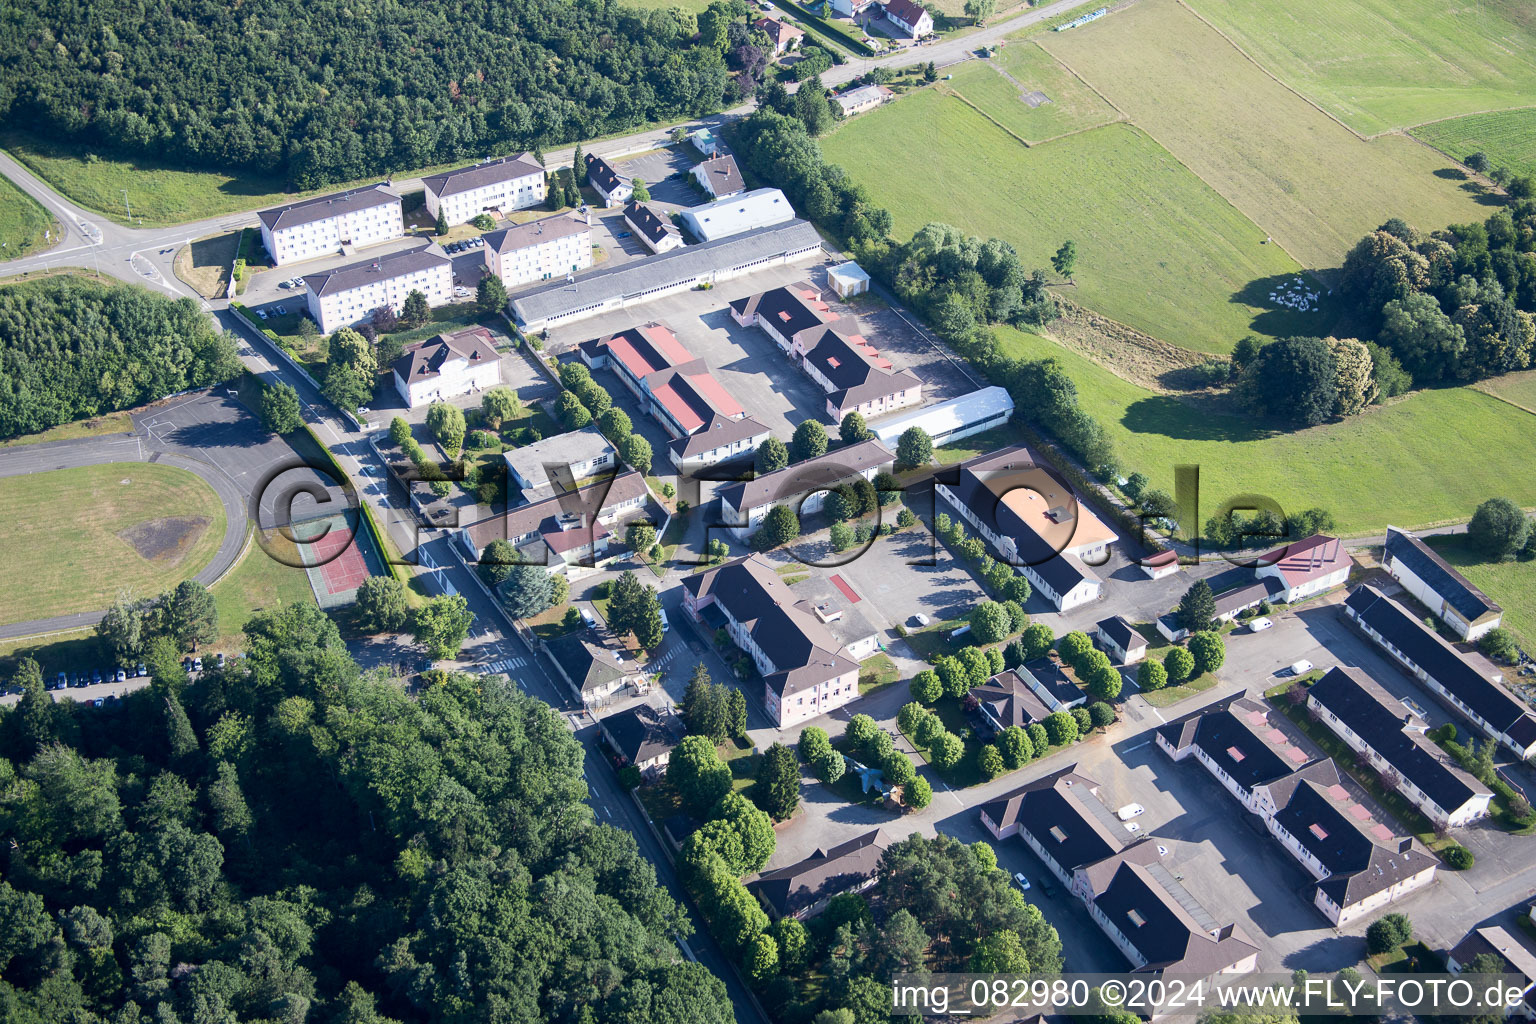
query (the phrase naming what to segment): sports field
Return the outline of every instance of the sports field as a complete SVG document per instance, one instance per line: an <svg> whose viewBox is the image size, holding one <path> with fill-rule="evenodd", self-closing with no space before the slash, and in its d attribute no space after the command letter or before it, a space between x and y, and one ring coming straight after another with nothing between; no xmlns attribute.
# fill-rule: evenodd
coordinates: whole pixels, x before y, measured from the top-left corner
<svg viewBox="0 0 1536 1024"><path fill-rule="evenodd" d="M14 259L35 251L46 245L45 233L58 226L43 206L5 177L0 176L0 244L0 261Z"/></svg>
<svg viewBox="0 0 1536 1024"><path fill-rule="evenodd" d="M1502 166L1515 173L1536 174L1536 107L1471 115L1422 125L1411 130L1412 135L1461 161L1474 152L1484 152L1494 166Z"/></svg>
<svg viewBox="0 0 1536 1024"><path fill-rule="evenodd" d="M1014 244L1028 267L1050 269L1049 258L1065 239L1076 240L1079 255L1073 299L1172 344L1201 351L1226 352L1250 330L1258 309L1234 297L1256 280L1296 273L1298 265L1276 246L1263 244L1264 233L1137 128L1116 123L1028 149L954 97L927 88L847 122L821 141L824 154L864 184L895 216L895 233L903 238L930 221L946 222L983 237L998 236ZM892 153L923 153L923 174L889 174ZM1303 332L1307 324L1298 314L1282 333Z"/></svg>
<svg viewBox="0 0 1536 1024"><path fill-rule="evenodd" d="M1004 46L992 60L974 61L960 65L946 86L983 110L1002 126L1032 144L1119 119L1120 114L1031 40L1015 40ZM1031 108L1022 97L1024 93L1043 93L1050 101Z"/></svg>
<svg viewBox="0 0 1536 1024"><path fill-rule="evenodd" d="M1347 0L1285 0L1188 0L1193 7L1275 75L1366 136L1453 115L1529 104L1536 93L1536 7L1527 0Z"/></svg>
<svg viewBox="0 0 1536 1024"><path fill-rule="evenodd" d="M1503 625L1517 633L1528 651L1536 643L1536 563L1512 560L1495 563L1489 562L1466 545L1463 535L1427 538L1429 544L1444 558L1504 609Z"/></svg>
<svg viewBox="0 0 1536 1024"><path fill-rule="evenodd" d="M210 486L186 470L144 463L121 463L61 470L0 479L0 522L5 524L7 559L5 596L0 602L0 622L15 622L104 608L126 587L144 596L154 595L195 574L209 563L224 537L226 522L223 506Z"/></svg>
<svg viewBox="0 0 1536 1024"><path fill-rule="evenodd" d="M211 588L219 613L220 641L215 645L216 649L237 650L242 648L241 630L246 622L259 612L298 603L311 604L315 601L305 570L273 559L254 539L247 547L243 557L228 574Z"/></svg>
<svg viewBox="0 0 1536 1024"><path fill-rule="evenodd" d="M1440 153L1398 134L1366 143L1281 85L1175 0L1147 0L1080 29L1041 37L1041 45L1098 90L1176 157L1308 267L1334 268L1361 236L1395 215L1424 230L1486 218L1490 208L1479 203L1471 183L1435 175L1437 171L1460 175Z"/></svg>
<svg viewBox="0 0 1536 1024"><path fill-rule="evenodd" d="M1536 477L1526 471L1536 427L1536 417L1469 388L1426 391L1339 423L1288 433L1268 434L1247 417L1204 410L1130 384L1103 367L1045 338L999 327L998 336L1008 353L1025 358L1056 357L1077 384L1083 408L1105 426L1125 470L1145 473L1155 486L1172 492L1174 464L1199 464L1202 518L1228 497L1244 492L1272 495L1285 509L1321 506L1331 509L1344 536L1363 535L1391 523L1410 528L1463 519L1487 496L1502 494L1527 507L1536 505Z"/></svg>

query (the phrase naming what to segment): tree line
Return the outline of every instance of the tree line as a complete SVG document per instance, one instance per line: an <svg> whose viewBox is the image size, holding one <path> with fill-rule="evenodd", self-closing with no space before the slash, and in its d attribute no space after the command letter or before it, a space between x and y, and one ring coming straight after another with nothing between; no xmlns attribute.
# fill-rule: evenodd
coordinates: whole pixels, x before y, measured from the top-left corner
<svg viewBox="0 0 1536 1024"><path fill-rule="evenodd" d="M79 277L66 275L0 288L0 438L38 432L79 419L130 408L180 391L226 382L243 372L231 335L219 332L191 299L171 300L130 285L104 285Z"/></svg>
<svg viewBox="0 0 1536 1024"><path fill-rule="evenodd" d="M154 664L151 685L102 710L48 699L36 662L25 660L12 681L25 687L20 704L0 715L0 831L5 836L0 904L0 1004L17 1024L241 1021L377 1024L506 1020L641 1024L724 1024L734 1018L722 982L682 957L673 940L691 932L684 910L664 891L628 833L599 822L586 801L582 748L555 712L504 678L442 674L415 698L351 660L335 623L311 604L259 613L245 628L247 656L209 669L192 685L174 659Z"/></svg>
<svg viewBox="0 0 1536 1024"><path fill-rule="evenodd" d="M11 125L129 155L282 177L292 188L305 188L625 131L656 121L717 111L730 86L722 39L696 41L700 19L679 9L641 11L610 3L545 0L458 0L438 6L381 5L362 15L341 0L264 0L236 8L197 0L175 0L149 9L121 2L86 9L67 0L43 0L18 11L0 34L0 115Z"/></svg>

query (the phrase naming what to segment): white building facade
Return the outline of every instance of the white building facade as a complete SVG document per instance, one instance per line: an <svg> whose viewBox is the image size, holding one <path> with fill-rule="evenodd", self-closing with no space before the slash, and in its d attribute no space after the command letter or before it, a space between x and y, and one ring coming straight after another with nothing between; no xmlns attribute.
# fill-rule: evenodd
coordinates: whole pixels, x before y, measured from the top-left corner
<svg viewBox="0 0 1536 1024"><path fill-rule="evenodd" d="M557 215L485 234L483 253L487 270L497 276L507 288L577 272L593 266L590 215L576 212Z"/></svg>
<svg viewBox="0 0 1536 1024"><path fill-rule="evenodd" d="M530 152L423 178L425 207L434 220L440 216L450 225L467 223L483 213L495 214L501 211L526 209L544 203L546 196L545 170Z"/></svg>
<svg viewBox="0 0 1536 1024"><path fill-rule="evenodd" d="M261 212L258 216L263 244L276 267L335 253L344 249L381 243L404 235L401 198L382 183L369 187L316 198Z"/></svg>
<svg viewBox="0 0 1536 1024"><path fill-rule="evenodd" d="M377 308L388 305L398 314L412 291L421 291L431 307L451 301L453 284L452 261L434 247L383 257L303 278L310 314L324 334L366 320Z"/></svg>

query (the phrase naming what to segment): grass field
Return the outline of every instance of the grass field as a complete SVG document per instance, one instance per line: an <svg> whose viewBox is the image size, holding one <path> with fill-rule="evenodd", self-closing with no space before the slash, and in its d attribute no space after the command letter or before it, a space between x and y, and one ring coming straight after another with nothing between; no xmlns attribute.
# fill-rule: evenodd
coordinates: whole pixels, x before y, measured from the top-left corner
<svg viewBox="0 0 1536 1024"><path fill-rule="evenodd" d="M241 559L228 574L211 588L219 614L220 639L211 649L229 652L244 650L242 627L258 612L297 603L314 604L314 598L304 570L276 561L252 539Z"/></svg>
<svg viewBox="0 0 1536 1024"><path fill-rule="evenodd" d="M8 179L0 175L0 262L24 256L47 245L44 234L58 225L43 206Z"/></svg>
<svg viewBox="0 0 1536 1024"><path fill-rule="evenodd" d="M1109 370L1044 338L1000 327L999 337L1008 353L1027 358L1056 357L1077 384L1084 409L1103 423L1125 468L1146 473L1154 486L1172 492L1174 464L1199 464L1202 522L1223 500L1241 493L1268 494L1286 509L1322 506L1332 510L1342 534L1348 537L1382 529L1388 522L1408 528L1465 519L1485 497L1502 493L1524 506L1536 505L1536 479L1526 471L1536 417L1469 388L1424 391L1343 422L1291 433L1267 433L1247 417L1203 410L1169 396L1158 395L1124 381Z"/></svg>
<svg viewBox="0 0 1536 1024"><path fill-rule="evenodd" d="M1277 247L1263 245L1263 232L1138 129L1118 123L1028 149L956 99L926 89L848 122L821 142L828 159L841 165L895 215L895 233L905 236L930 221L948 222L983 237L994 235L1013 243L1029 267L1049 268L1049 257L1066 238L1076 240L1079 254L1074 300L1175 345L1206 352L1225 352L1251 329L1260 309L1235 298L1257 280L1296 273L1299 266ZM923 175L888 174L892 152L924 153L928 168Z"/></svg>
<svg viewBox="0 0 1536 1024"><path fill-rule="evenodd" d="M195 574L208 563L224 537L226 522L223 506L211 488L191 473L167 466L133 463L67 469L0 479L0 521L6 525L7 573L11 581L0 609L0 622L14 622L104 608L126 587L143 596L152 596ZM208 522L189 543L155 562L143 556L119 531L166 517L204 517Z"/></svg>
<svg viewBox="0 0 1536 1024"><path fill-rule="evenodd" d="M116 433L131 433L133 429L130 411L119 411L63 424L35 434L23 435L0 441L0 447L10 447L65 440Z"/></svg>
<svg viewBox="0 0 1536 1024"><path fill-rule="evenodd" d="M1031 40L1017 40L1003 47L991 61L976 61L962 64L946 86L975 104L1009 130L1032 144L1119 119L1119 113ZM1026 91L1044 92L1050 101L1032 109L1020 96Z"/></svg>
<svg viewBox="0 0 1536 1024"><path fill-rule="evenodd" d="M1463 535L1428 537L1427 542L1447 561L1504 609L1503 625L1519 635L1523 646L1529 651L1536 645L1536 563L1515 561L1489 562L1467 545Z"/></svg>
<svg viewBox="0 0 1536 1024"><path fill-rule="evenodd" d="M1295 0L1280 4L1262 0L1189 0L1190 4L1274 74L1365 135L1458 114L1528 104L1536 90L1536 8L1526 0L1479 0L1475 3L1453 3L1442 0Z"/></svg>
<svg viewBox="0 0 1536 1024"><path fill-rule="evenodd" d="M1478 188L1437 152L1398 134L1366 143L1273 80L1175 0L1145 0L1135 6L1077 30L1041 38L1041 45L1091 84L1165 148L1308 267L1334 268L1361 236L1396 215L1425 230L1486 218L1491 209L1479 202Z"/></svg>
<svg viewBox="0 0 1536 1024"><path fill-rule="evenodd" d="M1478 382L1474 387L1492 394L1536 413L1536 370L1508 374Z"/></svg>
<svg viewBox="0 0 1536 1024"><path fill-rule="evenodd" d="M1536 107L1471 115L1422 125L1411 130L1412 135L1461 161L1474 152L1485 152L1494 166L1501 166L1517 173L1536 174Z"/></svg>

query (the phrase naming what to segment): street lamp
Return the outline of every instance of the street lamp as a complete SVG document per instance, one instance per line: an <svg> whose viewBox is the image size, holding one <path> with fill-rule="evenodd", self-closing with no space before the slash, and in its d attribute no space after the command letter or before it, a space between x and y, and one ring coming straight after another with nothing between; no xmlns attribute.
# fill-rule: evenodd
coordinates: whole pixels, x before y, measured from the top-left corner
<svg viewBox="0 0 1536 1024"><path fill-rule="evenodd" d="M122 189L128 220L132 221L131 207L129 205L128 194L126 189Z"/></svg>

